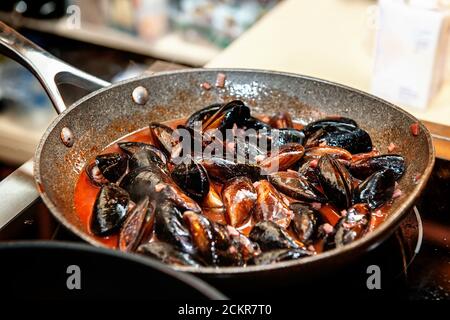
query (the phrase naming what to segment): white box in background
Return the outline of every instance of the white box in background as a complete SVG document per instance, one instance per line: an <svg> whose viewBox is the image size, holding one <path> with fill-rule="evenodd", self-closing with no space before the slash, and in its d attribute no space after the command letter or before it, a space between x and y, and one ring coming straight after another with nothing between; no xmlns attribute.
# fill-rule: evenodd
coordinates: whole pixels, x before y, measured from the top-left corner
<svg viewBox="0 0 450 320"><path fill-rule="evenodd" d="M379 0L379 16L376 40L375 57L372 82L372 93L396 104L423 109L425 109L440 87L445 77L445 63L447 54L449 21L449 11L444 7L439 6L438 1L428 0L424 1L418 0Z"/></svg>

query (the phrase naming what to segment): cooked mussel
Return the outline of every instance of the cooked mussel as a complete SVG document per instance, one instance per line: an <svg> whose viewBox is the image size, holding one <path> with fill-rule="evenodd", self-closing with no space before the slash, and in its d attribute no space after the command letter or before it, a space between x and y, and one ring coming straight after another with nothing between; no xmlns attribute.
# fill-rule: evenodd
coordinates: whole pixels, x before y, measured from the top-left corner
<svg viewBox="0 0 450 320"><path fill-rule="evenodd" d="M124 222L119 234L119 249L123 251L134 251L140 243L145 243L149 241L153 232L154 214L154 210L153 205L149 204L148 197L135 206L130 212L127 218Z"/></svg>
<svg viewBox="0 0 450 320"><path fill-rule="evenodd" d="M192 159L188 161L184 161L174 166L174 167L171 173L172 178L178 186L192 198L197 201L202 201L207 195L210 190L210 184L208 175L206 169L199 163Z"/></svg>
<svg viewBox="0 0 450 320"><path fill-rule="evenodd" d="M235 124L239 127L246 123L244 122L250 118L250 109L240 100L234 100L225 104L218 110L204 121L202 127L202 131L212 130L216 129L222 132L227 129L231 129Z"/></svg>
<svg viewBox="0 0 450 320"><path fill-rule="evenodd" d="M191 211L185 211L183 214L183 219L191 235L192 242L197 253L208 263L213 265L217 264L216 240L214 236L213 227L211 221L204 216Z"/></svg>
<svg viewBox="0 0 450 320"><path fill-rule="evenodd" d="M340 220L336 226L335 241L336 247L341 247L362 237L366 231L369 224L370 218L370 211L369 207L365 204L357 204L347 210L347 214L343 217Z"/></svg>
<svg viewBox="0 0 450 320"><path fill-rule="evenodd" d="M329 132L336 131L347 132L355 130L358 126L356 122L349 118L337 116L335 117L330 117L322 119L312 122L305 126L303 130L306 136L309 137L318 131L323 130Z"/></svg>
<svg viewBox="0 0 450 320"><path fill-rule="evenodd" d="M129 159L128 166L130 171L132 171L139 168L149 166L151 162L156 164L162 169L167 171L167 158L165 154L157 148L149 144L138 142L123 142L117 144L123 151L129 155Z"/></svg>
<svg viewBox="0 0 450 320"><path fill-rule="evenodd" d="M253 218L254 217L256 221L263 221L270 220L284 228L287 228L289 225L293 216L292 212L289 208L287 201L273 186L268 180L262 180L257 182L256 188L257 196L256 204L254 208Z"/></svg>
<svg viewBox="0 0 450 320"><path fill-rule="evenodd" d="M363 180L365 179L377 171L389 169L393 172L395 180L399 180L405 171L405 160L402 156L393 154L389 154L387 155L381 155L363 159L356 161L352 161L349 165L349 170L352 175L353 176L358 179Z"/></svg>
<svg viewBox="0 0 450 320"><path fill-rule="evenodd" d="M350 207L352 203L352 181L350 175L345 166L340 163L328 155L323 155L318 162L318 177L324 192L324 193L329 200L340 209L345 209Z"/></svg>
<svg viewBox="0 0 450 320"><path fill-rule="evenodd" d="M227 223L234 227L239 226L246 221L250 217L257 198L257 193L250 179L246 177L237 177L227 182L225 185L222 193L223 201L226 211L225 215Z"/></svg>
<svg viewBox="0 0 450 320"><path fill-rule="evenodd" d="M250 264L259 265L265 265L274 263L279 262L292 260L299 259L305 257L312 256L313 253L303 248L297 248L293 249L279 249L266 252L256 256L251 260Z"/></svg>
<svg viewBox="0 0 450 320"><path fill-rule="evenodd" d="M182 150L182 145L178 136L175 131L171 128L163 124L154 122L149 124L150 135L155 143L160 149L164 151L168 158L175 158L181 154Z"/></svg>
<svg viewBox="0 0 450 320"><path fill-rule="evenodd" d="M317 238L318 227L322 222L321 214L316 210L309 205L304 203L297 202L290 205L291 210L293 211L294 215L291 225L294 232L299 240L303 243L307 244L311 242Z"/></svg>
<svg viewBox="0 0 450 320"><path fill-rule="evenodd" d="M139 168L127 174L120 183L121 187L128 191L133 201L137 203L146 197L149 197L150 201L164 201L169 199L179 207L185 210L191 210L199 213L201 210L198 204L191 198L184 193L166 173L157 164L152 164L146 167Z"/></svg>
<svg viewBox="0 0 450 320"><path fill-rule="evenodd" d="M318 189L303 176L299 173L294 171L281 171L279 172L273 173L268 176L269 181L271 182L276 189L292 198L299 200L324 203L328 200Z"/></svg>
<svg viewBox="0 0 450 320"><path fill-rule="evenodd" d="M128 156L126 154L116 153L107 153L99 155L95 158L95 164L103 176L110 182L116 182L123 176L127 169Z"/></svg>
<svg viewBox="0 0 450 320"><path fill-rule="evenodd" d="M195 124L199 122L201 128L202 123L217 112L223 105L222 103L216 103L210 105L195 112L187 119L185 126L192 129L195 129Z"/></svg>
<svg viewBox="0 0 450 320"><path fill-rule="evenodd" d="M354 203L364 203L368 204L371 209L375 209L379 207L387 202L392 199L395 187L395 175L393 171L389 169L375 172L365 180L356 188L354 196Z"/></svg>
<svg viewBox="0 0 450 320"><path fill-rule="evenodd" d="M185 266L200 267L201 263L196 260L191 254L181 251L177 249L173 246L167 243L161 242L153 242L140 245L137 251L138 253L155 258L165 263L173 265Z"/></svg>
<svg viewBox="0 0 450 320"><path fill-rule="evenodd" d="M281 227L277 224L271 221L263 221L257 223L252 229L249 235L249 239L257 243L263 251L269 250L280 249L285 249L300 248L299 244L297 244L293 238L289 236L285 229Z"/></svg>
<svg viewBox="0 0 450 320"><path fill-rule="evenodd" d="M253 181L260 179L261 175L261 168L257 165L246 163L238 163L225 159L217 157L212 157L208 158L201 159L201 164L205 167L210 177L222 182L225 182L233 178L240 176L247 176Z"/></svg>
<svg viewBox="0 0 450 320"><path fill-rule="evenodd" d="M327 132L322 136L318 140L319 145L324 145L339 147L347 150L352 154L354 154L370 152L373 148L372 141L369 134L365 131L357 127L355 130L347 132L348 131L341 131Z"/></svg>
<svg viewBox="0 0 450 320"><path fill-rule="evenodd" d="M273 149L271 156L265 159L258 164L263 170L263 174L269 174L274 172L286 170L290 168L300 160L303 156L305 148L301 144L295 143L289 143L281 146L275 153Z"/></svg>
<svg viewBox="0 0 450 320"><path fill-rule="evenodd" d="M90 229L95 235L104 236L108 235L118 230L127 216L130 200L130 196L125 190L114 184L107 184L102 187L99 192L95 201L92 214L90 221Z"/></svg>
<svg viewBox="0 0 450 320"><path fill-rule="evenodd" d="M167 200L155 205L155 217L154 228L157 239L174 245L182 251L188 253L194 253L195 251L189 229L184 225L182 213L171 200Z"/></svg>

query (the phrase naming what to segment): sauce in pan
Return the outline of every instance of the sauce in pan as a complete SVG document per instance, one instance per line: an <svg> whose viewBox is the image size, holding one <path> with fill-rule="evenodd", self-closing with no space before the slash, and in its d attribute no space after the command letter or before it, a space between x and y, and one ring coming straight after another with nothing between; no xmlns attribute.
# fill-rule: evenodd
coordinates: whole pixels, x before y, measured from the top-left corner
<svg viewBox="0 0 450 320"><path fill-rule="evenodd" d="M118 248L119 231L111 235L102 237L94 235L90 228L90 223L94 205L98 194L101 188L93 183L85 170L83 170L76 184L74 199L74 206L77 214L88 232L100 242L111 248ZM117 152L122 152L116 143L121 142L141 142L149 144L156 145L155 141L151 139L150 129L146 127L128 135L116 141L104 149L101 154ZM347 214L346 210L338 211L334 206L327 204L313 203L312 207L320 213L322 222L330 227L324 227L323 229L335 227L340 219ZM367 229L370 232L385 220L391 201L388 202L372 212ZM213 209L203 209L202 212L210 221L226 225L225 209L221 208L215 208ZM252 215L246 222L235 229L247 237L255 224L255 219ZM325 245L323 241L318 241L311 245L307 245L308 249L315 253L319 253L323 251ZM180 125L184 125L187 119L179 119L163 123L173 129ZM214 181L210 181L212 186L219 196L222 194L223 184ZM303 247L306 247L299 239L291 227L286 231L293 239ZM284 200L288 205L298 201L284 194ZM257 116L256 118L265 122L269 122L270 117L266 116ZM298 130L304 129L302 125L294 122L292 127ZM353 176L353 187L356 187L362 182ZM153 234L151 241L156 241L156 235ZM320 192L325 192L319 185L317 188ZM358 154L356 158L365 157ZM174 165L168 165L170 169Z"/></svg>

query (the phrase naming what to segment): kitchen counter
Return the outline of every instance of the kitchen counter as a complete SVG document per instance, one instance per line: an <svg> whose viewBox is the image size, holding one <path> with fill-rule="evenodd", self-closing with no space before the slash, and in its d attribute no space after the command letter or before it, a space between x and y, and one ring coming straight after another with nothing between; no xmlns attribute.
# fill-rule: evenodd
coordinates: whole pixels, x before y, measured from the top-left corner
<svg viewBox="0 0 450 320"><path fill-rule="evenodd" d="M302 74L341 83L370 93L371 79L375 30L370 26L376 1L370 0L320 0L316 1L304 0L285 0L265 16L247 32L234 42L225 50L206 65L208 67L236 67L275 70ZM404 108L420 119L450 127L450 81L445 83L426 111Z"/></svg>

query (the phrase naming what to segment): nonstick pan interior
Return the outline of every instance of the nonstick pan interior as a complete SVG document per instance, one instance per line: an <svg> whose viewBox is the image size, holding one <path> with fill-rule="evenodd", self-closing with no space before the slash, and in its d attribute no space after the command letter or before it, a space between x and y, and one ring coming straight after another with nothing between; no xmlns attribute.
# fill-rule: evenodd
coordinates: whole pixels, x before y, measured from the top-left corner
<svg viewBox="0 0 450 320"><path fill-rule="evenodd" d="M270 114L282 110L289 111L295 119L307 122L328 115L340 115L352 118L358 122L361 127L369 132L376 147L383 153L387 153L387 146L392 142L399 147L398 152L406 158L407 170L400 183L404 196L396 200L389 211L389 219L370 235L342 249L330 251L314 257L263 267L218 269L210 268L188 271L211 273L235 273L282 268L333 257L338 254L352 255L351 251L372 246L390 233L424 187L434 163L434 152L429 134L426 128L420 123L420 134L416 137L411 134L409 126L418 120L395 106L375 97L349 88L324 81L296 75L274 72L247 70L231 70L196 69L159 74L132 80L96 92L77 102L56 119L45 134L37 150L35 160L35 177L44 202L64 225L87 241L100 246L87 232L75 213L73 202L74 188L78 177L85 164L110 143L126 134L146 126L153 121L163 121L184 117L209 104L239 98L249 105L253 112ZM132 91L138 86L144 86L149 91L149 100L143 105L135 103L132 98ZM225 88L202 89L200 85L205 82L214 83L219 72L225 73L227 78ZM73 132L75 143L70 149L61 142L60 133L65 126Z"/></svg>

